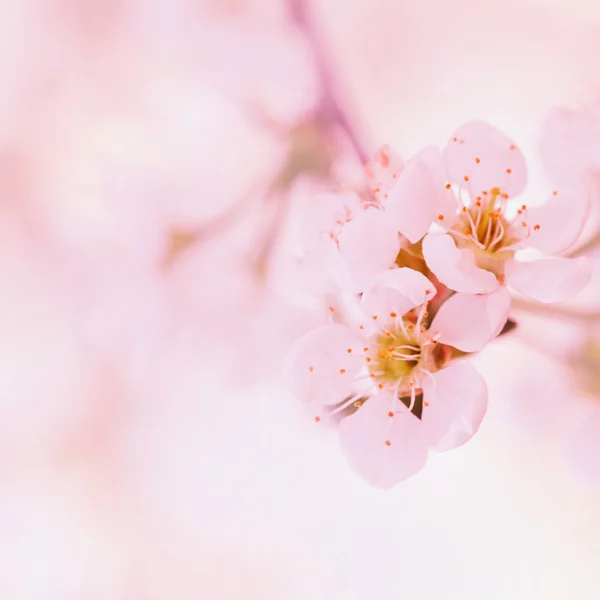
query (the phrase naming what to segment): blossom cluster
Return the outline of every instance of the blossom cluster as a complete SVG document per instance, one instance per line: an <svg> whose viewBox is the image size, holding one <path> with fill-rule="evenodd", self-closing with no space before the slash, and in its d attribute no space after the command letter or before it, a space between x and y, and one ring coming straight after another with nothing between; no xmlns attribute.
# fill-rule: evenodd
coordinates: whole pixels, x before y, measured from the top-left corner
<svg viewBox="0 0 600 600"><path fill-rule="evenodd" d="M330 322L306 334L294 344L286 360L285 381L316 423L338 423L342 448L351 467L370 484L387 489L419 471L425 464L430 450L447 450L462 445L476 433L487 410L487 384L468 359L501 333L509 320L512 291L541 303L559 303L572 298L586 286L592 274L586 257L559 256L576 242L588 217L589 201L587 190L577 183L550 191L546 203L529 207L521 201L528 179L525 157L514 141L486 122L472 121L458 127L443 149L428 146L406 162L384 147L378 152L375 162L367 167L366 190L324 195L302 228L303 262L319 275L312 280L330 300Z"/></svg>

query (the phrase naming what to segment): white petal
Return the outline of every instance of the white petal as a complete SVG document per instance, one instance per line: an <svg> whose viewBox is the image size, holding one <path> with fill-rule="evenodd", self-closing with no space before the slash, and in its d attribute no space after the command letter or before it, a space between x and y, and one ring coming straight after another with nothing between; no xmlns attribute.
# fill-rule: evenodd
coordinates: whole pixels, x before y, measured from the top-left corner
<svg viewBox="0 0 600 600"><path fill-rule="evenodd" d="M440 210L441 197L445 197L445 191L440 179L424 159L417 157L410 161L388 193L388 197L385 204L387 213L397 230L413 243L419 241L428 231L433 222L437 220Z"/></svg>
<svg viewBox="0 0 600 600"><path fill-rule="evenodd" d="M364 365L364 360L360 355L362 342L351 329L342 325L326 325L310 332L298 340L291 349L286 359L283 371L284 382L305 404L316 407L325 404L336 404L355 392L354 378Z"/></svg>
<svg viewBox="0 0 600 600"><path fill-rule="evenodd" d="M476 266L473 253L468 249L458 249L451 235L445 234L440 235L428 234L423 241L423 254L428 266L438 279L442 283L451 289L459 292L474 293L489 293L498 287L496 276L492 273Z"/></svg>
<svg viewBox="0 0 600 600"><path fill-rule="evenodd" d="M351 467L368 482L380 488L387 489L418 472L426 463L429 445L427 437L423 433L422 422L407 410L400 401L388 392L382 392L372 397L356 412L343 420L340 426L340 439L343 450Z"/></svg>
<svg viewBox="0 0 600 600"><path fill-rule="evenodd" d="M422 417L423 424L429 438L436 450L446 450L465 444L477 431L487 410L488 394L486 382L469 361L464 360L449 366L434 375L434 381L427 379L423 381L424 403Z"/></svg>
<svg viewBox="0 0 600 600"><path fill-rule="evenodd" d="M409 268L400 268L387 271L379 275L372 285L364 292L361 303L362 309L367 317L378 316L378 326L383 322L389 321L393 313L400 317L412 309L433 298L436 293L436 287L421 273Z"/></svg>
<svg viewBox="0 0 600 600"><path fill-rule="evenodd" d="M431 324L430 331L440 334L439 341L459 349L465 352L475 352L480 350L490 341L499 334L506 322L510 307L510 296L505 287L501 286L495 291L489 294L479 295L458 293L449 298L440 308Z"/></svg>
<svg viewBox="0 0 600 600"><path fill-rule="evenodd" d="M565 251L575 243L582 231L589 214L590 205L588 191L582 187L578 190L573 190L565 192L559 191L550 196L549 200L541 206L528 209L525 216L531 228L530 235L527 241L529 245L538 249L545 254L554 254Z"/></svg>
<svg viewBox="0 0 600 600"><path fill-rule="evenodd" d="M375 209L369 209L347 224L339 236L339 247L340 255L347 265L354 279L354 292L361 292L377 274L387 269L394 263L400 248L400 240L397 232L383 211Z"/></svg>
<svg viewBox="0 0 600 600"><path fill-rule="evenodd" d="M588 260L584 256L576 259L564 258L547 258L531 261L521 261L512 260L507 263L505 272L507 283L516 290L526 296L543 303L556 303L568 300L576 296L589 282L591 278L591 268Z"/></svg>

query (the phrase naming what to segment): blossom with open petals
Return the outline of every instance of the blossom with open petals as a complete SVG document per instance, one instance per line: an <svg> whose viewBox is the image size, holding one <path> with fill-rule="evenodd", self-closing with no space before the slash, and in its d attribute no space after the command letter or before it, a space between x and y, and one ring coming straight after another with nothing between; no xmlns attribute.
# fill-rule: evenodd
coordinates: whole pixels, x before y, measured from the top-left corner
<svg viewBox="0 0 600 600"><path fill-rule="evenodd" d="M445 450L464 444L477 430L487 408L487 392L485 382L468 361L451 362L451 348L439 342L444 333L451 335L453 347L472 352L476 344L471 331L498 327L486 319L479 323L469 311L470 294L456 294L454 302L460 305L449 319L444 304L430 323L426 305L436 292L430 281L422 274L407 268L384 271L363 294L353 325L330 324L313 330L296 342L287 359L286 378L292 390L305 404L317 423L354 405L358 410L342 419L340 427L341 442L349 463L362 477L375 486L388 488L419 471L425 464L430 449ZM422 404L421 419L412 413L419 400ZM489 330L479 337L480 347L490 338Z"/></svg>
<svg viewBox="0 0 600 600"><path fill-rule="evenodd" d="M456 291L480 294L492 292L505 283L524 295L544 303L562 302L576 296L590 280L590 270L586 258L546 257L536 260L519 260L519 251L532 247L545 254L557 254L569 248L578 239L588 214L589 204L587 196L580 187L552 192L548 201L539 207L529 207L515 199L524 190L527 180L527 171L524 157L512 140L496 129L484 122L469 122L459 128L444 149L443 154L449 189L454 185L460 189L454 214L440 213L436 220L443 233L430 232L423 240L423 253L429 268L444 285ZM430 196L424 196L425 204L431 204Z"/></svg>
<svg viewBox="0 0 600 600"><path fill-rule="evenodd" d="M398 178L404 166L404 161L385 146L377 151L374 161L366 166L366 181L369 193L363 197L353 191L321 193L315 198L306 211L301 228L301 242L305 263L326 277L339 289L360 293L380 272L389 268L393 265L402 244L398 231L386 212L388 190Z"/></svg>

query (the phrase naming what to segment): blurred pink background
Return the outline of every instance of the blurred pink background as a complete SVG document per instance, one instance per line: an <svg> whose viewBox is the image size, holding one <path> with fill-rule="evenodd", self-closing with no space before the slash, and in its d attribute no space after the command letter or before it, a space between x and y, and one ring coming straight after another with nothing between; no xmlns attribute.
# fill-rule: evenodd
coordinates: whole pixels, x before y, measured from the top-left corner
<svg viewBox="0 0 600 600"><path fill-rule="evenodd" d="M426 143L442 143L462 121L480 117L507 131L530 155L532 205L545 182L537 144L542 121L553 108L597 99L600 74L593 58L600 53L600 5L590 0L425 1L358 0L7 0L0 4L0 594L2 600L433 599L597 599L600 586L600 405L598 317L582 329L578 320L517 314L519 333L496 341L475 360L490 385L490 411L478 436L461 450L432 458L427 469L387 493L367 487L344 463L334 434L306 425L295 400L279 385L281 360L293 339L321 320L324 307L304 300L294 285L285 256L294 243L294 223L316 192L338 187L355 176L359 161L347 128L323 115L323 57L330 69L325 78L363 149L370 153L385 142L407 156ZM597 278L573 307L599 311Z"/></svg>

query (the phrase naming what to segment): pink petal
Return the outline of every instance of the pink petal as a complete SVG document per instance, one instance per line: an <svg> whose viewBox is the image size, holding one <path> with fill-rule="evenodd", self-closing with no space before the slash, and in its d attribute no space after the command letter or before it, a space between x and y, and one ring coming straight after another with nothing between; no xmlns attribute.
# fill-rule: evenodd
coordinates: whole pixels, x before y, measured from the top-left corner
<svg viewBox="0 0 600 600"><path fill-rule="evenodd" d="M393 313L400 317L412 309L433 298L436 293L436 288L424 275L410 268L398 268L381 273L364 293L361 302L361 306L367 318L378 317L378 325L390 319Z"/></svg>
<svg viewBox="0 0 600 600"><path fill-rule="evenodd" d="M386 145L384 145L376 151L375 160L367 165L365 169L369 185L373 194L379 202L384 202L387 197L388 191L397 180L398 176L405 166L405 161Z"/></svg>
<svg viewBox="0 0 600 600"><path fill-rule="evenodd" d="M430 327L431 332L440 334L439 341L459 349L465 352L476 352L480 350L490 341L499 334L506 322L510 307L510 295L504 286L500 286L497 290L489 294L479 295L458 293L449 298L439 309Z"/></svg>
<svg viewBox="0 0 600 600"><path fill-rule="evenodd" d="M444 201L448 196L444 187L441 169L438 173L435 165L434 150L428 150L411 160L400 175L396 184L389 190L388 197L385 202L386 211L391 221L401 233L413 243L419 241L428 231L433 222L437 220Z"/></svg>
<svg viewBox="0 0 600 600"><path fill-rule="evenodd" d="M422 383L424 398L422 421L430 442L435 445L435 450L446 450L460 446L469 440L477 431L487 410L488 396L486 382L469 361L460 361L434 374L435 383L430 379L425 379Z"/></svg>
<svg viewBox="0 0 600 600"><path fill-rule="evenodd" d="M586 190L582 187L579 191L554 192L546 203L541 206L528 209L526 218L531 228L528 244L538 249L545 254L554 254L565 251L576 242L588 218L590 205L589 196Z"/></svg>
<svg viewBox="0 0 600 600"><path fill-rule="evenodd" d="M284 380L287 386L304 402L318 409L320 404L336 404L356 392L353 379L364 365L364 359L359 355L363 344L351 329L342 325L326 325L310 332L301 338L292 347L284 365Z"/></svg>
<svg viewBox="0 0 600 600"><path fill-rule="evenodd" d="M516 290L526 296L543 303L554 303L566 301L574 297L587 285L591 278L591 268L587 258L581 257L576 259L564 258L546 258L538 260L522 262L514 260L509 261L506 265L506 275L507 283Z"/></svg>
<svg viewBox="0 0 600 600"><path fill-rule="evenodd" d="M344 193L322 193L317 195L307 208L301 218L300 227L300 239L303 251L309 251L319 245L325 240L330 240L337 237L342 230L347 221L359 215L362 211L360 199L354 192Z"/></svg>
<svg viewBox="0 0 600 600"><path fill-rule="evenodd" d="M527 170L524 156L511 139L492 126L482 121L471 121L458 128L450 139L444 150L447 171L450 181L470 190L474 196L497 187L503 192L513 197L521 193L525 187L527 180Z"/></svg>
<svg viewBox="0 0 600 600"><path fill-rule="evenodd" d="M378 273L387 269L394 263L400 248L400 240L396 230L382 211L377 209L368 209L346 225L339 237L339 250L341 256L348 266L353 277L355 292L361 292L364 288Z"/></svg>
<svg viewBox="0 0 600 600"><path fill-rule="evenodd" d="M426 463L428 452L428 442L422 431L421 422L407 410L405 406L389 392L382 392L370 398L356 413L342 420L340 427L340 438L343 450L350 465L361 477L371 484L379 488L388 489L418 472Z"/></svg>
<svg viewBox="0 0 600 600"><path fill-rule="evenodd" d="M447 181L443 156L437 146L431 146L425 148L418 153L415 158L424 162L428 165L432 173L437 191L435 199L436 212L434 222L445 228L449 227L458 218L458 206L462 206L451 187L446 185Z"/></svg>
<svg viewBox="0 0 600 600"><path fill-rule="evenodd" d="M461 249L457 248L452 237L446 234L439 235L429 234L423 239L423 254L429 268L441 282L452 290L469 293L489 293L498 287L496 276L492 273L476 266L473 253L468 249Z"/></svg>

